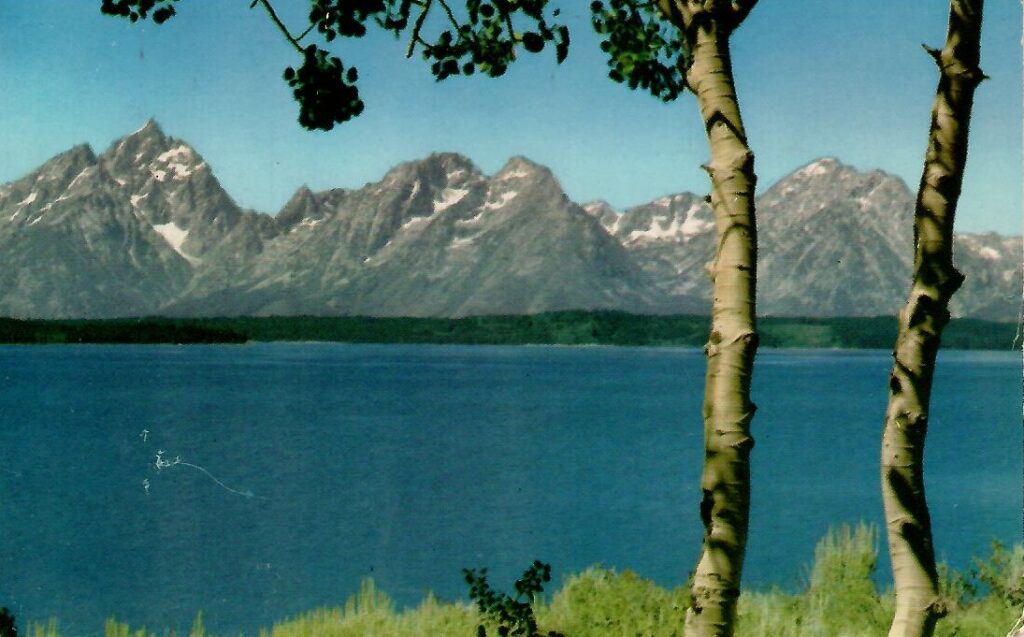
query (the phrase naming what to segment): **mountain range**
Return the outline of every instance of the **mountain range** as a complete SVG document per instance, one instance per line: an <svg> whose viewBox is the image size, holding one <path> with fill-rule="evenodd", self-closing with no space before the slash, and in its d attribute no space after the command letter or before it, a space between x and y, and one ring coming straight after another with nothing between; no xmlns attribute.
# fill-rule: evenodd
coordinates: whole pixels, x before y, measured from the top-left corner
<svg viewBox="0 0 1024 637"><path fill-rule="evenodd" d="M569 199L550 169L516 156L494 175L485 175L468 159L452 152L394 166L381 180L355 189L340 188L317 192L302 186L276 216L243 209L226 193L201 155L189 144L169 136L152 120L98 155L87 145L74 146L19 180L0 186L0 315L23 318L92 318L152 315L185 316L299 315L444 316L532 313L565 309L613 309L639 313L706 313L710 306L710 284L704 269L714 252L714 223L704 197L684 192L621 211L601 201L579 204ZM910 278L914 195L902 180L879 170L862 172L831 157L806 164L767 189L756 200L759 229L759 314L783 316L867 316L893 314L902 306ZM1014 322L1021 302L1022 238L987 234L957 234L954 260L968 278L951 305L954 315Z"/></svg>

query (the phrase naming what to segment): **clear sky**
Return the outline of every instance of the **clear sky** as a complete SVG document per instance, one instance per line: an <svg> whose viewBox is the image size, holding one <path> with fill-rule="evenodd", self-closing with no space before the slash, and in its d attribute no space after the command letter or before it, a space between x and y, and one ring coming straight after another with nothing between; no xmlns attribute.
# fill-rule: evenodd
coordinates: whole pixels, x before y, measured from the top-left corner
<svg viewBox="0 0 1024 637"><path fill-rule="evenodd" d="M356 187L377 179L393 164L443 150L465 153L487 173L496 172L511 155L524 155L553 169L571 198L580 202L602 198L622 208L678 191L706 192L706 144L692 95L666 105L607 79L604 59L589 25L588 0L561 0L574 39L567 62L558 67L549 53L523 58L503 79L455 78L436 84L422 59L404 59L404 44L388 36L335 42L345 64L358 66L366 113L329 133L303 131L296 122L297 109L280 74L298 58L259 8L250 10L248 0L182 0L177 17L162 26L100 16L97 0L1 0L0 13L0 183L14 180L74 143L89 142L98 152L154 116L170 135L187 140L204 155L229 193L242 205L274 214L298 187ZM861 169L881 168L917 187L938 72L919 44L942 46L949 4L944 0L762 0L733 38L734 64L739 94L762 187L819 156L834 156ZM981 64L991 78L978 91L972 125L970 158L957 223L958 230L1021 233L1021 4L1016 0L987 1ZM279 0L287 16L302 22L303 0Z"/></svg>

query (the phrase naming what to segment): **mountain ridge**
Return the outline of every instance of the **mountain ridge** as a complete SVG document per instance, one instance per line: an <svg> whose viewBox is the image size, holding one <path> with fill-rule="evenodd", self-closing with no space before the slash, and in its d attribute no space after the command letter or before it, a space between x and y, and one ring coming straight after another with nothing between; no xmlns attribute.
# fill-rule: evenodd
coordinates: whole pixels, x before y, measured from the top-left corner
<svg viewBox="0 0 1024 637"><path fill-rule="evenodd" d="M651 314L707 312L711 288L703 269L714 251L714 219L702 196L680 192L619 211L605 202L573 203L549 168L517 155L490 177L462 154L443 152L393 166L381 179L358 188L334 188L316 192L303 184L275 216L241 208L219 184L211 168L191 144L165 134L153 119L136 131L115 141L99 156L88 144L58 154L21 179L0 186L0 313L20 318L92 318L164 314L177 316L294 315L459 316L532 313L573 309L609 309ZM913 195L903 181L880 170L860 171L828 156L809 162L767 188L757 199L761 253L759 259L759 310L763 315L864 316L894 313L901 305L909 282ZM984 233L956 235L955 254L969 278L953 303L954 315L1014 321L1020 301L1020 238Z"/></svg>

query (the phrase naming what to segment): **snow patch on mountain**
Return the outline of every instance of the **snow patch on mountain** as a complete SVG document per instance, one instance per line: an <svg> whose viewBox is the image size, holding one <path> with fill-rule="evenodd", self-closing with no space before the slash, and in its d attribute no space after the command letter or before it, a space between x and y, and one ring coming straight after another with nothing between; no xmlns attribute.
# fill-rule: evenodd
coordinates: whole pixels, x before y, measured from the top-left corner
<svg viewBox="0 0 1024 637"><path fill-rule="evenodd" d="M457 238L453 239L449 246L451 250L452 249L459 249L468 247L472 245L479 234L466 237Z"/></svg>
<svg viewBox="0 0 1024 637"><path fill-rule="evenodd" d="M518 191L506 191L499 196L497 201L489 201L484 204L483 208L491 210L501 208L518 195Z"/></svg>
<svg viewBox="0 0 1024 637"><path fill-rule="evenodd" d="M432 215L416 216L411 218L400 226L399 232L402 232L418 228L426 225L431 221L437 218L443 209L439 210L435 209L435 211Z"/></svg>
<svg viewBox="0 0 1024 637"><path fill-rule="evenodd" d="M453 188L445 188L441 194L441 199L434 202L434 212L440 212L456 204L464 198L469 193L469 189Z"/></svg>
<svg viewBox="0 0 1024 637"><path fill-rule="evenodd" d="M628 242L657 241L672 239L679 240L685 240L712 227L714 223L696 218L696 214L700 209L700 205L694 204L686 213L682 223L679 216L675 216L669 221L668 215L659 215L652 217L650 228L630 232L627 238Z"/></svg>
<svg viewBox="0 0 1024 637"><path fill-rule="evenodd" d="M173 171L175 179L184 179L191 175L194 171L203 167L204 163L195 164L195 152L189 147L183 143L160 154L155 161L164 165L167 170ZM159 181L163 181L163 178L158 177Z"/></svg>
<svg viewBox="0 0 1024 637"><path fill-rule="evenodd" d="M17 205L21 206L28 205L34 202L38 198L38 194L36 191L32 191L20 202Z"/></svg>
<svg viewBox="0 0 1024 637"><path fill-rule="evenodd" d="M797 175L803 177L818 176L826 174L838 164L837 160L833 158L827 157L818 160L809 164L797 172Z"/></svg>
<svg viewBox="0 0 1024 637"><path fill-rule="evenodd" d="M653 205L660 207L668 207L672 204L674 197L670 196L665 196L657 199L652 202L652 206Z"/></svg>
<svg viewBox="0 0 1024 637"><path fill-rule="evenodd" d="M456 227L471 226L480 223L483 219L483 208L482 210L472 217L467 219L460 219L455 222ZM486 208L486 205L483 207Z"/></svg>
<svg viewBox="0 0 1024 637"><path fill-rule="evenodd" d="M688 238L695 235L702 233L714 227L714 222L699 219L696 214L701 208L699 204L695 204L686 212L686 219L680 228L683 236Z"/></svg>
<svg viewBox="0 0 1024 637"><path fill-rule="evenodd" d="M85 168L78 173L69 184L67 187L68 191L73 188L77 185L80 180L87 176L88 172L95 170L95 166L91 166Z"/></svg>
<svg viewBox="0 0 1024 637"><path fill-rule="evenodd" d="M153 224L153 229L164 238L167 243L181 256L186 259L189 263L194 264L199 263L198 259L184 252L182 247L190 232L181 228L173 222L169 222L164 224Z"/></svg>
<svg viewBox="0 0 1024 637"><path fill-rule="evenodd" d="M189 146L181 144L164 152L157 156L156 160L165 163L179 159L186 160L194 157L194 153Z"/></svg>
<svg viewBox="0 0 1024 637"><path fill-rule="evenodd" d="M503 174L496 178L496 181L505 181L515 179L528 177L530 175L529 171L522 168L518 168Z"/></svg>

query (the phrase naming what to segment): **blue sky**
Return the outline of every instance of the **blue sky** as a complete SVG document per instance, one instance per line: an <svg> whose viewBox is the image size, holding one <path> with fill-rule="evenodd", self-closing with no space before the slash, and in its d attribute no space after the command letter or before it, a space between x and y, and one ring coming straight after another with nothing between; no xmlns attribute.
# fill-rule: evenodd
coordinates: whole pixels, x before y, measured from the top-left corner
<svg viewBox="0 0 1024 637"><path fill-rule="evenodd" d="M602 198L621 208L679 191L706 192L707 148L692 95L667 104L607 80L604 60L589 25L588 2L563 0L563 17L573 30L569 59L559 67L549 54L525 57L502 79L471 77L434 83L423 60L404 58L404 44L384 35L335 45L345 64L358 66L366 113L330 133L307 133L296 124L297 109L279 74L298 59L263 13L244 0L183 0L177 17L161 27L100 16L98 0L5 0L0 6L0 182L12 181L74 143L89 142L99 151L153 116L169 134L188 140L205 156L228 191L244 206L275 213L299 186L356 187L379 178L393 164L443 150L462 152L491 174L512 155L523 155L552 168L574 201ZM938 0L893 0L883 3L841 0L764 0L733 38L734 65L740 99L763 188L818 156L834 156L861 169L879 168L898 175L915 188L920 175L937 70L919 44L942 45L949 3ZM1021 232L1021 5L1015 0L990 0L987 4L981 64L992 79L979 88L972 125L970 159L956 227L962 231ZM305 1L279 0L287 16L300 22Z"/></svg>

